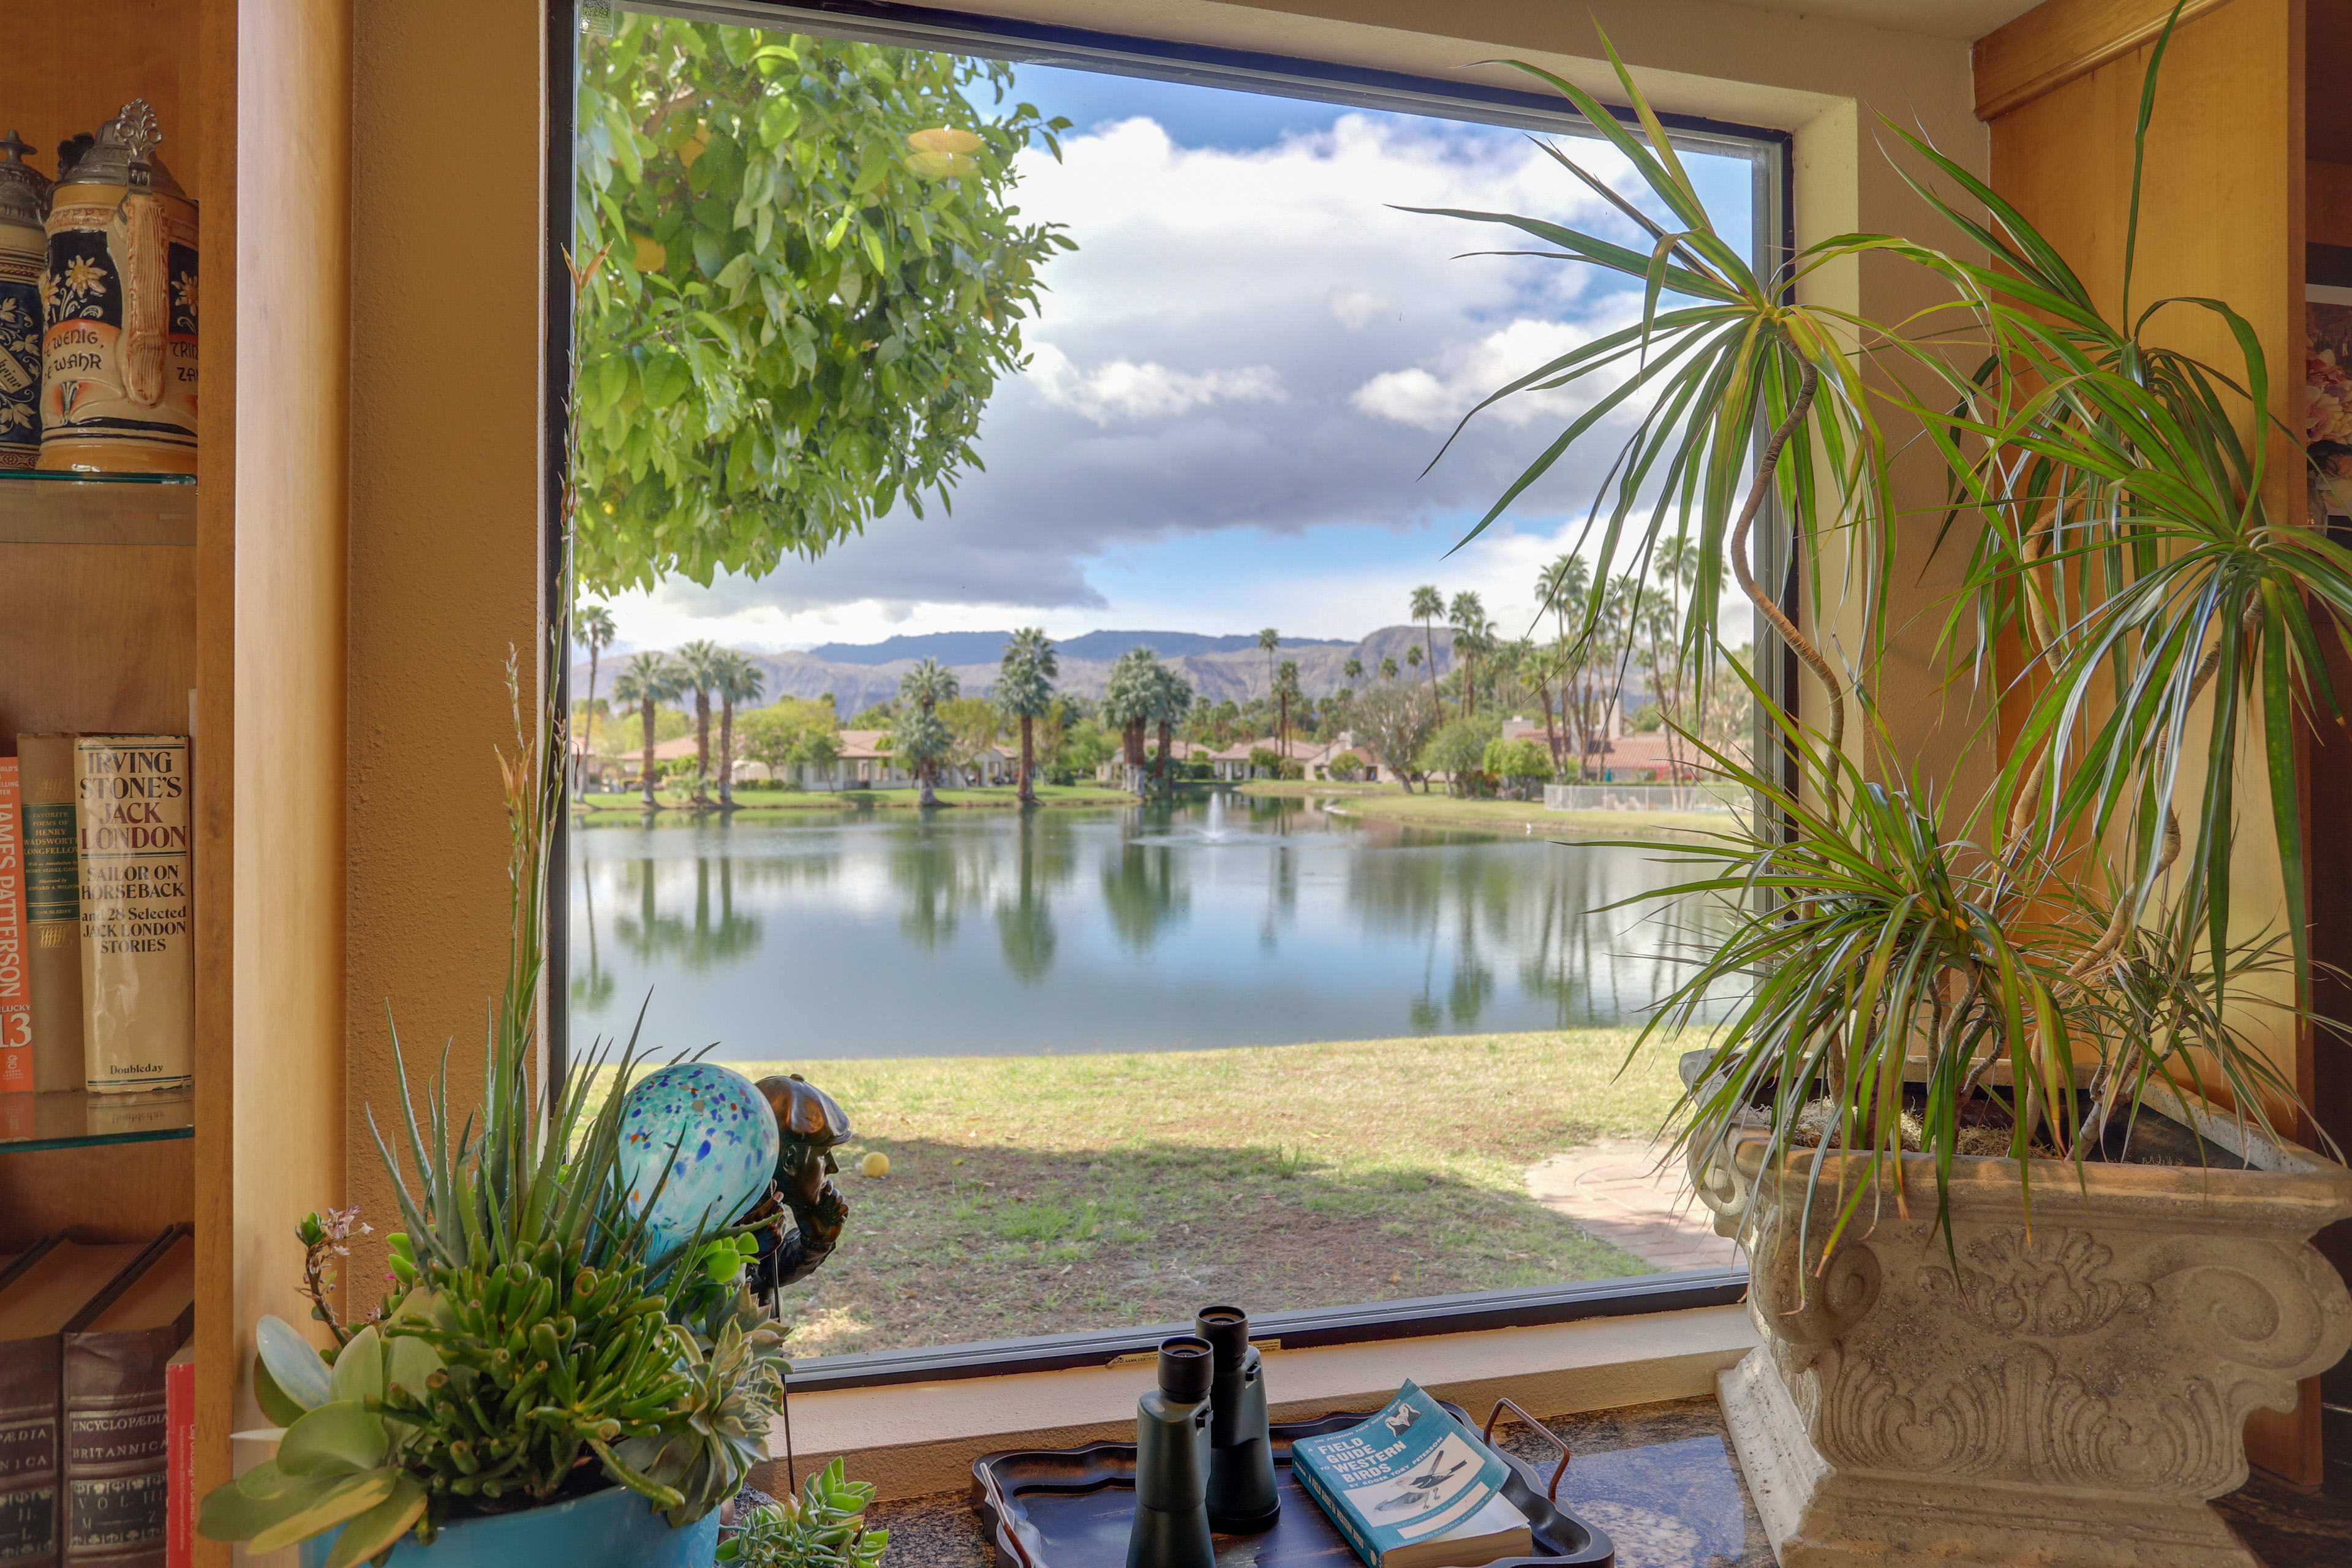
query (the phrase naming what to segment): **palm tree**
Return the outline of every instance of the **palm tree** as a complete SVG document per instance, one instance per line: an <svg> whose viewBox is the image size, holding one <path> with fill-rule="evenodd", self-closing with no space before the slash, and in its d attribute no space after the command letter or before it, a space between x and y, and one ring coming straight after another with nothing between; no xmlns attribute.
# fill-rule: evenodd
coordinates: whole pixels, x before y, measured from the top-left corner
<svg viewBox="0 0 2352 1568"><path fill-rule="evenodd" d="M1557 635L1565 639L1567 607L1572 602L1582 600L1589 592L1591 584L1590 567L1581 556L1563 554L1553 561L1539 575L1537 585L1539 604L1555 614Z"/></svg>
<svg viewBox="0 0 2352 1568"><path fill-rule="evenodd" d="M583 747L583 756L593 752L596 692L601 652L613 642L616 635L616 626L608 606L599 604L583 604L576 607L573 617L573 636L588 651L591 668L586 710L585 735Z"/></svg>
<svg viewBox="0 0 2352 1568"><path fill-rule="evenodd" d="M708 639L699 639L681 647L677 656L685 676L685 689L692 690L697 728L697 763L693 798L698 805L709 805L710 696L728 652Z"/></svg>
<svg viewBox="0 0 2352 1568"><path fill-rule="evenodd" d="M645 652L635 655L616 681L613 695L616 701L639 707L643 728L642 777L645 808L657 809L654 755L656 710L659 704L677 699L686 679L677 659L663 652Z"/></svg>
<svg viewBox="0 0 2352 1568"><path fill-rule="evenodd" d="M1464 590L1454 595L1448 612L1449 623L1454 627L1454 652L1462 677L1463 689L1462 711L1465 717L1475 712L1475 679L1476 659L1486 651L1486 629L1488 625L1480 596L1474 591Z"/></svg>
<svg viewBox="0 0 2352 1568"><path fill-rule="evenodd" d="M1273 656L1280 643L1280 636L1276 628L1269 626L1262 629L1258 635L1258 646L1266 654L1269 675L1269 695L1271 698L1275 671Z"/></svg>
<svg viewBox="0 0 2352 1568"><path fill-rule="evenodd" d="M928 657L902 676L899 690L903 707L894 730L894 750L915 765L920 807L936 807L935 780L939 759L947 753L954 738L936 710L940 704L956 699L961 687L954 672Z"/></svg>
<svg viewBox="0 0 2352 1568"><path fill-rule="evenodd" d="M1343 674L1352 689L1360 679L1364 671L1364 667L1360 658L1351 656L1343 663Z"/></svg>
<svg viewBox="0 0 2352 1568"><path fill-rule="evenodd" d="M1017 798L1024 806L1037 805L1034 784L1034 721L1048 713L1055 695L1052 681L1059 676L1055 647L1040 627L1016 629L1006 644L1000 665L1000 679L993 694L1000 710L1019 722L1020 750Z"/></svg>
<svg viewBox="0 0 2352 1568"><path fill-rule="evenodd" d="M1398 677L1399 667L1396 659L1392 657L1383 657L1380 664L1380 669L1384 680L1392 681Z"/></svg>
<svg viewBox="0 0 2352 1568"><path fill-rule="evenodd" d="M1137 647L1118 657L1108 672L1100 708L1101 721L1120 730L1126 765L1139 768L1144 763L1144 731L1153 711L1153 699L1160 677L1156 652L1148 647Z"/></svg>
<svg viewBox="0 0 2352 1568"><path fill-rule="evenodd" d="M1442 710L1435 685L1435 662L1432 626L1445 614L1444 599L1435 585L1423 585L1412 590L1410 602L1411 618L1423 624L1431 685L1433 711L1442 721Z"/></svg>
<svg viewBox="0 0 2352 1568"><path fill-rule="evenodd" d="M1418 671L1423 664L1423 651L1420 647L1409 645L1406 653L1405 663L1410 669Z"/></svg>
<svg viewBox="0 0 2352 1568"><path fill-rule="evenodd" d="M1274 692L1278 707L1277 731L1278 754L1286 760L1290 754L1288 744L1288 714L1291 702L1302 695L1297 664L1294 661L1286 660L1280 665L1274 681Z"/></svg>
<svg viewBox="0 0 2352 1568"><path fill-rule="evenodd" d="M722 703L720 724L720 809L735 810L731 796L733 752L732 721L736 704L756 702L763 694L764 672L761 666L740 652L724 649L714 688Z"/></svg>
<svg viewBox="0 0 2352 1568"><path fill-rule="evenodd" d="M1160 749L1154 766L1155 777L1164 782L1172 752L1173 729L1189 712L1195 698L1192 687L1172 667L1154 664L1150 686L1150 716L1158 727Z"/></svg>

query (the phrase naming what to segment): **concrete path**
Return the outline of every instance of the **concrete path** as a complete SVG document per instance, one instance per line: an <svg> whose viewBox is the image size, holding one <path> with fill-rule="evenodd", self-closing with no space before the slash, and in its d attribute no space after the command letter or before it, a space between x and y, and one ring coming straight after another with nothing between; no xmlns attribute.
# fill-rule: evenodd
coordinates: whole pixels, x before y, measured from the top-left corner
<svg viewBox="0 0 2352 1568"><path fill-rule="evenodd" d="M1711 1214L1694 1198L1678 1161L1660 1169L1657 1150L1644 1140L1608 1139L1548 1158L1528 1169L1526 1178L1530 1194L1592 1236L1636 1256L1661 1270L1735 1268L1745 1262L1735 1242L1714 1234Z"/></svg>

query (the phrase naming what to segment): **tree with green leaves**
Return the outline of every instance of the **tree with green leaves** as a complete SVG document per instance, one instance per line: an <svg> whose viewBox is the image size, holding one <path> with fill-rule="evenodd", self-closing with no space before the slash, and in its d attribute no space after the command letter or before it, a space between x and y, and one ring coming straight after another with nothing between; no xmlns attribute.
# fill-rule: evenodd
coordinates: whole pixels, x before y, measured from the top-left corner
<svg viewBox="0 0 2352 1568"><path fill-rule="evenodd" d="M665 652L644 652L634 656L614 684L614 700L618 703L639 707L643 728L642 768L641 778L646 809L657 807L655 755L656 710L660 704L677 700L683 689L685 676L677 662Z"/></svg>
<svg viewBox="0 0 2352 1568"><path fill-rule="evenodd" d="M912 769L919 787L919 805L923 807L937 806L936 780L939 763L950 752L956 738L937 710L959 696L961 684L951 669L927 657L901 677L898 717L892 731L892 751Z"/></svg>
<svg viewBox="0 0 2352 1568"><path fill-rule="evenodd" d="M1453 648L1462 684L1462 713L1466 717L1476 711L1476 679L1481 660L1493 649L1492 624L1485 613L1481 597L1475 592L1465 590L1455 595L1448 609L1448 623L1454 629Z"/></svg>
<svg viewBox="0 0 2352 1568"><path fill-rule="evenodd" d="M1410 617L1423 626L1430 678L1430 694L1433 711L1442 719L1442 710L1436 687L1436 664L1433 643L1433 624L1445 615L1445 602L1437 586L1425 584L1412 589L1410 600ZM1408 663L1416 662L1408 654Z"/></svg>
<svg viewBox="0 0 2352 1568"><path fill-rule="evenodd" d="M1274 655L1280 646L1280 635L1277 628L1269 626L1262 629L1257 635L1257 645L1266 656L1269 679L1269 698L1272 693L1275 676Z"/></svg>
<svg viewBox="0 0 2352 1568"><path fill-rule="evenodd" d="M1399 673L1399 667L1396 659L1392 657L1383 657L1380 662L1380 670L1384 680L1393 683Z"/></svg>
<svg viewBox="0 0 2352 1568"><path fill-rule="evenodd" d="M757 701L764 692L764 672L760 665L738 650L724 650L717 667L713 690L721 701L720 730L720 802L722 809L732 810L732 775L734 757L734 724L736 705Z"/></svg>
<svg viewBox="0 0 2352 1568"><path fill-rule="evenodd" d="M577 254L595 260L583 294L577 568L582 582L601 592L646 587L672 574L707 584L721 571L762 575L788 555L814 556L900 504L918 516L977 461L971 446L991 392L1023 363L1022 322L1035 310L1045 259L1075 246L1055 225L1021 222L1013 159L1034 143L1058 156L1064 121L1013 100L1009 63L620 11L613 36L583 47L577 112Z"/></svg>
<svg viewBox="0 0 2352 1568"><path fill-rule="evenodd" d="M1278 712L1276 736L1282 754L1286 757L1291 753L1288 741L1290 709L1303 697L1298 666L1294 660L1284 660L1274 674L1273 689Z"/></svg>
<svg viewBox="0 0 2352 1568"><path fill-rule="evenodd" d="M1364 667L1360 658L1351 656L1343 662L1343 673L1351 689L1360 681L1364 672Z"/></svg>
<svg viewBox="0 0 2352 1568"><path fill-rule="evenodd" d="M779 780L804 766L828 767L838 758L839 747L836 717L830 695L807 700L788 697L743 715L737 724L745 756L766 765Z"/></svg>
<svg viewBox="0 0 2352 1568"><path fill-rule="evenodd" d="M1055 646L1040 626L1014 630L1001 657L999 679L992 694L998 708L1018 724L1020 738L1017 797L1024 806L1037 805L1034 788L1034 721L1050 711L1055 696L1053 681L1058 678L1058 660Z"/></svg>
<svg viewBox="0 0 2352 1568"><path fill-rule="evenodd" d="M1160 669L1155 650L1139 645L1118 656L1108 672L1101 707L1102 721L1116 728L1121 735L1125 760L1128 766L1139 768L1145 764L1145 731L1154 713Z"/></svg>
<svg viewBox="0 0 2352 1568"><path fill-rule="evenodd" d="M698 805L709 805L710 697L719 680L727 652L709 639L698 639L682 646L674 656L683 675L685 691L692 693L697 744L692 796Z"/></svg>
<svg viewBox="0 0 2352 1568"><path fill-rule="evenodd" d="M1165 784L1171 757L1174 730L1183 720L1193 704L1195 693L1191 684L1174 668L1154 662L1149 687L1149 717L1158 729L1159 754L1154 763L1154 778Z"/></svg>
<svg viewBox="0 0 2352 1568"><path fill-rule="evenodd" d="M572 619L572 637L587 650L590 665L583 753L594 752L594 720L600 657L603 650L614 641L618 628L608 607L601 604L590 603L576 605Z"/></svg>

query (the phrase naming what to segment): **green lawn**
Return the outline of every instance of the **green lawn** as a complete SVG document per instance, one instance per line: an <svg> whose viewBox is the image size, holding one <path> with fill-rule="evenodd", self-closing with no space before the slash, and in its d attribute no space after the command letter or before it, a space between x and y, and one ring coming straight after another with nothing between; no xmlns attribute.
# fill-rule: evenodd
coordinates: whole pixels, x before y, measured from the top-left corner
<svg viewBox="0 0 2352 1568"><path fill-rule="evenodd" d="M1550 811L1540 801L1482 800L1452 797L1442 794L1406 794L1394 784L1378 785L1255 782L1241 786L1244 794L1326 798L1333 814L1366 819L1439 826L1479 828L1517 836L1623 838L1659 837L1682 839L1693 835L1730 830L1735 819L1728 814L1610 811Z"/></svg>
<svg viewBox="0 0 2352 1568"><path fill-rule="evenodd" d="M738 788L733 801L740 811L754 812L862 809L914 809L918 792L911 787L835 792ZM1044 806L1132 805L1137 797L1122 790L1097 784L1063 786L1039 784L1034 790ZM1013 809L1019 804L1016 790L1010 785L982 789L942 788L935 792L942 806ZM642 795L635 794L583 794L572 797L575 809L637 815L643 812ZM695 808L688 792L667 788L656 795L664 811L690 812Z"/></svg>
<svg viewBox="0 0 2352 1568"><path fill-rule="evenodd" d="M1234 1300L1257 1311L1644 1273L1641 1261L1584 1235L1527 1195L1523 1173L1538 1159L1603 1135L1653 1132L1678 1091L1672 1047L1654 1046L1621 1077L1631 1032L1588 1031L1336 1043L1200 1052L790 1063L842 1101L857 1132L840 1159L852 1215L841 1249L789 1302L793 1349L802 1354L919 1346L1181 1319L1207 1301ZM889 1175L869 1180L854 1173L868 1150L889 1155ZM733 1063L753 1079L782 1068Z"/></svg>

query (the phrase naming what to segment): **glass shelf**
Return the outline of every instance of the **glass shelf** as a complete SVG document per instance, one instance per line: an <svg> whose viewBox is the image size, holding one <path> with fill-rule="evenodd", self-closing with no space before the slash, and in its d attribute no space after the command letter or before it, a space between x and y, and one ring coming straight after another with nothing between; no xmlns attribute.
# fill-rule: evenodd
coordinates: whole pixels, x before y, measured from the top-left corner
<svg viewBox="0 0 2352 1568"><path fill-rule="evenodd" d="M96 1096L79 1091L0 1094L0 1153L51 1149L191 1138L194 1131L193 1090L180 1090Z"/></svg>
<svg viewBox="0 0 2352 1568"><path fill-rule="evenodd" d="M181 474L81 473L0 468L0 542L193 546L195 542L195 476Z"/></svg>

